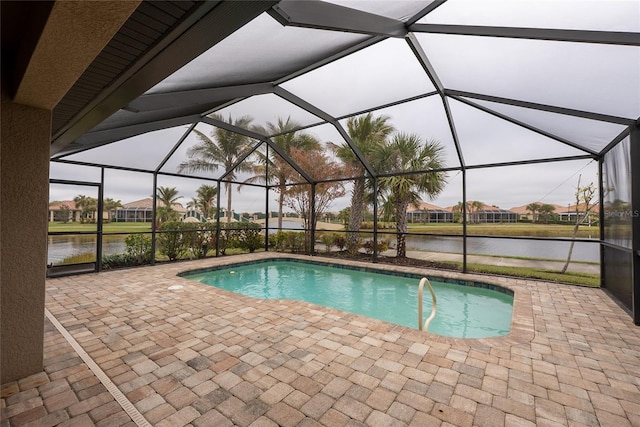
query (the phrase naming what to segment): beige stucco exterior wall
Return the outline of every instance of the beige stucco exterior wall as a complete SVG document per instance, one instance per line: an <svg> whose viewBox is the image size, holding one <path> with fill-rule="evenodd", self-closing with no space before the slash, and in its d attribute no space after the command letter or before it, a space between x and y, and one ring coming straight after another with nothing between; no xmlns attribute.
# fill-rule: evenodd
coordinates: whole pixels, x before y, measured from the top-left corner
<svg viewBox="0 0 640 427"><path fill-rule="evenodd" d="M0 167L0 384L15 380L43 370L44 311L49 180L49 161L51 142L51 111L96 56L105 46L139 4L140 0L76 2L56 1L40 33L35 35L38 41L33 51L22 51L30 48L26 44L13 46L15 58L26 58L26 67L23 71L13 60L2 60ZM11 84L17 85L12 91L13 103L6 92ZM24 28L34 31L25 24Z"/></svg>
<svg viewBox="0 0 640 427"><path fill-rule="evenodd" d="M18 379L42 370L46 263L47 257L47 229L49 154L51 127L51 111L12 103L3 92L0 107L1 117L0 166L0 372L0 384Z"/></svg>

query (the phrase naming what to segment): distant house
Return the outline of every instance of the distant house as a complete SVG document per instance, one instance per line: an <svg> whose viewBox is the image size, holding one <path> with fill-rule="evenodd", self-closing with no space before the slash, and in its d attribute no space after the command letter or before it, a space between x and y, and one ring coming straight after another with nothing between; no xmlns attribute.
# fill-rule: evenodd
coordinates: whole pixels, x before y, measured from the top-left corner
<svg viewBox="0 0 640 427"><path fill-rule="evenodd" d="M486 206L480 209L474 210L471 214L472 222L479 223L513 223L518 221L518 215L511 211L492 206Z"/></svg>
<svg viewBox="0 0 640 427"><path fill-rule="evenodd" d="M563 212L559 214L561 219L575 224L577 217L584 218L584 212L585 208L584 204L577 205L573 204L562 208ZM590 225L593 223L598 222L599 217L600 207L597 202L591 209L589 213L589 218L584 222Z"/></svg>
<svg viewBox="0 0 640 427"><path fill-rule="evenodd" d="M114 221L117 222L153 222L153 198L149 197L147 198L135 201L125 204L117 209ZM188 211L180 203L176 203L172 206L174 210L182 215ZM161 202L158 201L157 206L161 207Z"/></svg>
<svg viewBox="0 0 640 427"><path fill-rule="evenodd" d="M530 204L514 207L508 210L517 214L519 219L520 220L533 222L535 218L533 213L527 208ZM559 216L562 221L562 214L566 215L567 207L555 204L548 204L554 207L554 211L552 213Z"/></svg>
<svg viewBox="0 0 640 427"><path fill-rule="evenodd" d="M454 216L452 211L435 205L424 202L420 202L419 207L410 206L407 210L407 221L410 223L450 223L454 222Z"/></svg>
<svg viewBox="0 0 640 427"><path fill-rule="evenodd" d="M567 221L575 224L577 215L584 216L584 205L579 205L577 210L575 205L568 205L564 206L555 204L549 204L554 207L553 215L554 213L560 221ZM521 221L522 220L534 221L533 213L526 208L529 204L511 208L510 211L516 213ZM597 203L590 211L588 223L596 221L599 214L599 206Z"/></svg>
<svg viewBox="0 0 640 427"><path fill-rule="evenodd" d="M76 205L75 201L71 200L64 201L51 202L49 205L49 222L80 222L84 221L91 222L95 222L98 217L97 210L86 212L84 218L82 209ZM103 214L103 219L108 219L108 215L105 211Z"/></svg>
<svg viewBox="0 0 640 427"><path fill-rule="evenodd" d="M518 215L514 212L500 208L496 206L491 206L481 202L471 201L467 201L466 217L467 223L514 223L518 221ZM460 202L457 206L445 208L448 210L453 212L457 212L458 217L458 221L461 221L462 213L459 211L461 204Z"/></svg>
<svg viewBox="0 0 640 427"><path fill-rule="evenodd" d="M81 219L82 210L76 206L76 203L72 200L68 200L64 201L59 201L53 202L49 204L49 222L59 222L80 221Z"/></svg>

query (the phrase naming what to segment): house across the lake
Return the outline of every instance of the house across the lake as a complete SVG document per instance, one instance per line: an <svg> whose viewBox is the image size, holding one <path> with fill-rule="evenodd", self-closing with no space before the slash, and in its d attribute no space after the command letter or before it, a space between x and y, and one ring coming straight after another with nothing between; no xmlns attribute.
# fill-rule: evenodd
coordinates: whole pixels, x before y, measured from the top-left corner
<svg viewBox="0 0 640 427"><path fill-rule="evenodd" d="M144 199L139 200L124 204L119 208L117 210L114 219L115 222L153 222L153 198L149 197ZM177 212L181 215L183 215L188 211L179 203L174 203L172 206L173 210ZM161 202L159 200L156 204L157 207L161 206Z"/></svg>
<svg viewBox="0 0 640 427"><path fill-rule="evenodd" d="M425 202L420 202L419 207L411 206L407 209L407 221L410 223L450 223L454 222L454 216L452 210L444 208Z"/></svg>
<svg viewBox="0 0 640 427"><path fill-rule="evenodd" d="M76 204L73 200L68 200L64 201L56 201L49 203L49 208L48 212L49 216L49 222L78 222L81 220L82 210Z"/></svg>

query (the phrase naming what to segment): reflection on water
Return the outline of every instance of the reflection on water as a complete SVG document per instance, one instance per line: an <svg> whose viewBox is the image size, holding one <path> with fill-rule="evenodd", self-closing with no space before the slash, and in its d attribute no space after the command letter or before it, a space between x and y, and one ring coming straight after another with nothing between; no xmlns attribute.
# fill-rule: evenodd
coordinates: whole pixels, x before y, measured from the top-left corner
<svg viewBox="0 0 640 427"><path fill-rule="evenodd" d="M65 235L57 236L48 236L48 264L57 264L63 261L67 257L84 253L96 253L97 235ZM103 236L103 243L102 248L104 255L111 255L125 252L125 246L124 239L128 236L124 235L110 236Z"/></svg>
<svg viewBox="0 0 640 427"><path fill-rule="evenodd" d="M494 255L535 258L565 260L568 254L570 242L566 241L513 239L501 238L467 237L467 253L471 255ZM407 249L459 253L463 253L463 237L423 236L407 236ZM599 262L599 241L592 242L575 242L571 260L577 261Z"/></svg>
<svg viewBox="0 0 640 427"><path fill-rule="evenodd" d="M568 253L570 242L562 241L510 239L500 238L468 237L467 244L467 254L511 256L565 260ZM96 253L96 235L67 235L65 236L49 236L48 253L48 263L58 263L69 256L87 252ZM426 236L407 236L407 250L422 250L442 252L462 253L462 237ZM576 261L599 262L599 248L598 242L575 242L572 259ZM103 239L103 254L108 255L126 252L124 241L127 235L105 235ZM286 228L296 226L300 227L299 223L292 223L282 225ZM382 236L379 238L388 238L395 242L395 236Z"/></svg>

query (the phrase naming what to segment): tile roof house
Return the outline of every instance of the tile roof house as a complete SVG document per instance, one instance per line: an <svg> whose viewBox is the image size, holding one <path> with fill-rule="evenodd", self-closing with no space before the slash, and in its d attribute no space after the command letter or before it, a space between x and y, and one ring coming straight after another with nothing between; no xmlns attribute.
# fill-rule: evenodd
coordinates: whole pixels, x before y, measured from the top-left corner
<svg viewBox="0 0 640 427"><path fill-rule="evenodd" d="M48 214L50 223L56 221L62 222L74 221L80 221L81 217L82 211L76 204L73 200L67 200L65 201L57 201L49 203L49 207Z"/></svg>
<svg viewBox="0 0 640 427"><path fill-rule="evenodd" d="M124 204L116 210L115 222L152 222L153 214L153 199L150 197ZM172 206L173 210L183 215L188 211L181 203L174 203ZM163 204L159 201L155 205L159 207Z"/></svg>

